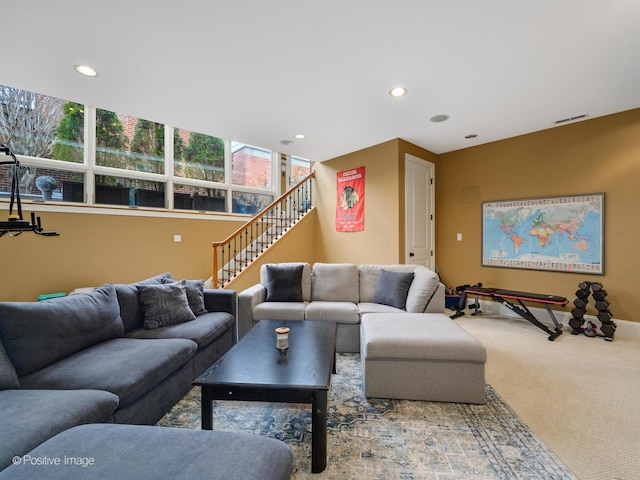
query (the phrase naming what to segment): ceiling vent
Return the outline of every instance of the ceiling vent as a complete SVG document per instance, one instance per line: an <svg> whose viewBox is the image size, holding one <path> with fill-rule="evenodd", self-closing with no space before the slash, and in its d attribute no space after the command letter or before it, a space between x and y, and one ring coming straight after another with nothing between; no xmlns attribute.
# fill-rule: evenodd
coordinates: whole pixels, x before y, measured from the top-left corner
<svg viewBox="0 0 640 480"><path fill-rule="evenodd" d="M570 117L552 122L556 125L557 125L569 122L580 120L587 118L588 118L588 114L582 114L576 116Z"/></svg>

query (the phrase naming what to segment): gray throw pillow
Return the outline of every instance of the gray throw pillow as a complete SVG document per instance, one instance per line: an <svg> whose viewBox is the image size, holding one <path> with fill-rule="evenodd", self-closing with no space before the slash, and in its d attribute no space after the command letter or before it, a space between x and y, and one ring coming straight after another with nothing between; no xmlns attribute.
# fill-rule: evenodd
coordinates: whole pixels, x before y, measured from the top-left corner
<svg viewBox="0 0 640 480"><path fill-rule="evenodd" d="M204 280L184 280L184 279L177 282L184 287L186 293L189 306L193 313L197 316L208 312L205 307L204 300ZM169 278L163 278L161 283L167 284L175 282Z"/></svg>
<svg viewBox="0 0 640 480"><path fill-rule="evenodd" d="M183 323L196 319L195 315L189 307L185 287L176 282L167 284L137 286L140 293L140 301L142 305L144 313L143 324L145 329L153 329L169 325Z"/></svg>
<svg viewBox="0 0 640 480"><path fill-rule="evenodd" d="M409 290L414 277L414 272L395 272L381 269L372 302L392 306L404 310L406 306L406 301Z"/></svg>
<svg viewBox="0 0 640 480"><path fill-rule="evenodd" d="M266 302L303 302L302 281L303 265L284 265L270 264L265 266L267 269Z"/></svg>
<svg viewBox="0 0 640 480"><path fill-rule="evenodd" d="M7 356L1 342L0 343L0 390L15 389L20 388L18 378L14 368Z"/></svg>

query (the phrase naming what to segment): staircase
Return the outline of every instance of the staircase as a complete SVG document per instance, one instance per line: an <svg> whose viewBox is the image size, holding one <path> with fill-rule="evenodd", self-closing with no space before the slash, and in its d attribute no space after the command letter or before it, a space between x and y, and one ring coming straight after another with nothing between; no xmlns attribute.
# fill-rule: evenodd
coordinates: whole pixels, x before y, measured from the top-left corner
<svg viewBox="0 0 640 480"><path fill-rule="evenodd" d="M241 272L257 259L260 255L291 228L311 210L311 179L315 176L312 172L235 232L222 242L213 242L213 268L211 281L211 288L223 288Z"/></svg>

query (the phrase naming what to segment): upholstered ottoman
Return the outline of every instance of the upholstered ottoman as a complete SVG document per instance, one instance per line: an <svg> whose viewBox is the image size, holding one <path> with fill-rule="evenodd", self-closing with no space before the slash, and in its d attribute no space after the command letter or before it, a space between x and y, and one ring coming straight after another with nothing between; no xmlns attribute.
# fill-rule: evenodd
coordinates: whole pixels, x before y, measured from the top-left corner
<svg viewBox="0 0 640 480"><path fill-rule="evenodd" d="M277 480L290 480L293 469L293 455L291 449L281 441L253 434L117 424L90 424L72 428L53 437L22 457L14 457L13 464L0 473L0 479L106 479L156 479Z"/></svg>
<svg viewBox="0 0 640 480"><path fill-rule="evenodd" d="M484 370L486 358L485 346L447 316L439 313L372 313L363 315L361 326L361 357L365 396L370 397L485 404L485 381Z"/></svg>

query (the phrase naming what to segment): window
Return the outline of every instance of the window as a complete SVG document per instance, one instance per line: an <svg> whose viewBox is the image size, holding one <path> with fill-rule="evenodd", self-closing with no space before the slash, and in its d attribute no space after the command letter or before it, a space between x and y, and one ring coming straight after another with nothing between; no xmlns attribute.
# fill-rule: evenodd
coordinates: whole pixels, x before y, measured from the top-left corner
<svg viewBox="0 0 640 480"><path fill-rule="evenodd" d="M0 86L0 143L7 143L16 155L58 160L79 163L84 163L84 109L82 105L56 98L16 88L5 86Z"/></svg>
<svg viewBox="0 0 640 480"><path fill-rule="evenodd" d="M174 175L180 177L221 183L225 181L225 145L223 139L181 129L175 129L174 142Z"/></svg>
<svg viewBox="0 0 640 480"><path fill-rule="evenodd" d="M118 114L106 110L96 109L96 165L150 173L164 174L165 170L164 159L164 145L165 129L163 124L126 115Z"/></svg>
<svg viewBox="0 0 640 480"><path fill-rule="evenodd" d="M272 188L272 177L273 155L270 150L254 147L236 142L232 142L232 184L241 186L265 188L268 189Z"/></svg>
<svg viewBox="0 0 640 480"><path fill-rule="evenodd" d="M20 191L26 200L166 208L171 204L174 209L247 214L256 214L274 201L276 193L273 183L277 155L270 150L166 125L153 121L6 86L0 86L0 143L7 143L20 159ZM11 167L0 171L0 197L8 197L13 173ZM300 167L293 175L305 176L309 169L301 158ZM95 145L95 150L88 151L86 144Z"/></svg>
<svg viewBox="0 0 640 480"><path fill-rule="evenodd" d="M311 162L308 160L293 156L291 158L291 183L296 184L304 178L311 173Z"/></svg>

